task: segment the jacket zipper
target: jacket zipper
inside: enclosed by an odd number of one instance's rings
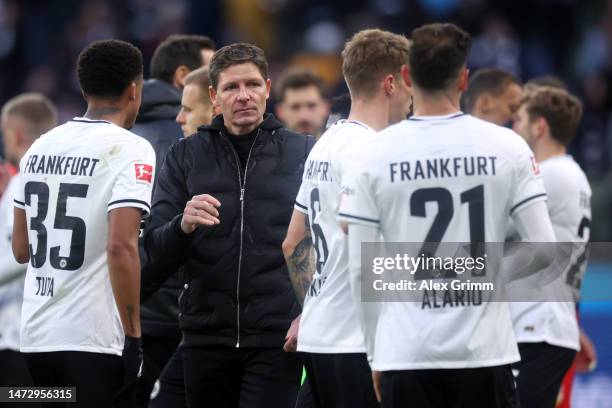
[[[240,174],[241,164],[239,158],[235,149],[230,141],[230,145],[236,162],[238,179],[240,191],[240,211],[241,215],[240,224],[240,234],[239,257],[236,291],[237,295],[237,312],[236,316],[237,322],[237,337],[236,348],[240,348],[240,281],[242,261],[243,245],[244,221],[244,198],[248,168],[249,163],[252,151],[256,143],[260,133],[260,129],[259,128],[249,151],[245,165],[244,178]]]

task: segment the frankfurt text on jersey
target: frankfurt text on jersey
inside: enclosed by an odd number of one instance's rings
[[[437,179],[458,177],[465,176],[493,176],[497,173],[495,167],[497,157],[493,156],[468,156],[470,157],[436,158],[419,160],[395,162],[390,163],[390,182],[409,181],[423,179]]]
[[[29,174],[50,174],[57,175],[92,176],[97,164],[101,160],[87,157],[64,156],[48,155],[32,155],[28,157],[23,172]]]

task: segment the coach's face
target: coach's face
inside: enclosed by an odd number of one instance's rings
[[[233,65],[220,72],[217,87],[210,89],[211,101],[220,108],[223,114],[225,127],[233,134],[240,135],[248,133],[255,129],[263,120],[270,89],[270,80],[263,77],[256,64],[249,62]]]

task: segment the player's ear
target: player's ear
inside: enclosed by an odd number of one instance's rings
[[[133,101],[137,99],[137,95],[138,89],[136,82],[131,82],[129,87],[128,88],[128,97],[130,101]]]
[[[217,92],[215,88],[211,85],[209,87],[209,94],[211,101],[213,105],[217,105]]]
[[[181,65],[176,68],[176,69],[174,73],[173,84],[175,84],[175,86],[179,86],[184,89],[185,83],[185,78],[189,73],[190,72],[189,68],[185,65]]]
[[[387,74],[384,79],[383,82],[383,86],[385,94],[385,95],[390,96],[394,93],[395,89],[395,79],[393,75],[391,74]]]
[[[268,79],[266,79],[266,99],[268,99],[270,95],[271,87],[271,81],[268,77]]]
[[[483,93],[477,98],[474,104],[474,112],[478,112],[487,113],[491,110],[492,100],[490,95],[486,93]]]
[[[467,90],[469,79],[469,70],[466,68],[464,68],[461,73],[460,76],[458,86],[460,92],[463,92]]]
[[[549,126],[547,122],[543,117],[538,117],[535,122],[536,132],[537,137],[541,137],[545,135],[547,133],[549,133]]]

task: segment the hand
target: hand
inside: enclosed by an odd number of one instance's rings
[[[118,401],[125,398],[130,398],[134,391],[142,376],[143,370],[143,356],[142,341],[141,337],[133,337],[126,335],[122,355],[124,370],[124,381],[123,386],[115,397]]]
[[[287,333],[285,339],[286,341],[283,348],[284,352],[295,352],[297,349],[297,342],[299,329],[299,325],[301,314],[293,320]]]
[[[596,367],[597,363],[597,355],[596,350],[594,345],[581,328],[580,333],[580,350],[576,356],[576,368],[577,372],[581,373],[585,373],[593,371]]]
[[[126,335],[122,354],[122,358],[124,367],[124,376],[126,380],[126,383],[136,381],[142,377],[143,361],[143,356],[142,341],[141,337],[132,337]]]
[[[193,196],[192,198],[186,205],[181,222],[181,230],[187,234],[191,233],[200,225],[212,226],[220,223],[219,218],[219,213],[217,209],[221,204],[217,199],[210,195],[206,194]]]
[[[382,399],[381,388],[381,382],[382,372],[380,371],[372,371],[372,378],[375,394],[378,401],[380,403]]]

